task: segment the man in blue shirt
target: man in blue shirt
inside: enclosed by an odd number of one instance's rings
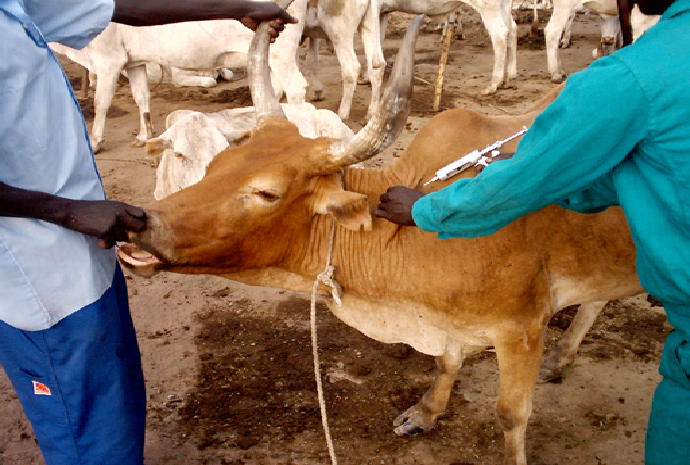
[[[690,0],[633,0],[644,14],[664,16],[633,44],[595,62],[585,70],[571,76],[559,96],[536,120],[520,142],[513,158],[491,164],[476,178],[461,179],[444,189],[425,195],[418,191],[397,186],[384,193],[375,214],[402,225],[415,225],[425,230],[437,232],[440,238],[481,236],[491,234],[519,217],[553,203],[581,212],[598,212],[611,205],[620,205],[624,211],[637,249],[637,270],[643,287],[663,302],[669,321],[675,328],[666,341],[660,368],[663,378],[655,393],[647,433],[645,459],[647,465],[690,465],[690,85]]]
[[[128,232],[145,228],[146,214],[137,207],[106,199],[93,156],[81,110],[68,81],[47,43],[53,40],[74,48],[82,48],[112,21],[138,26],[197,20],[236,19],[253,30],[262,21],[270,21],[269,33],[274,39],[293,18],[273,2],[255,2],[247,0],[188,0],[184,2],[123,0],[0,0],[0,201],[0,362],[10,379],[35,432],[47,465],[142,465],[143,459],[146,401],[140,356],[128,306],[127,288],[112,248],[116,241],[126,240]]]

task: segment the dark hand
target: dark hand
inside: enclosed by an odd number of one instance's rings
[[[275,40],[284,29],[286,24],[297,23],[297,19],[293,17],[275,3],[270,1],[256,2],[252,10],[248,11],[240,20],[242,24],[252,30],[256,30],[259,24],[264,21],[270,21],[270,26],[268,31],[272,42]]]
[[[406,226],[414,226],[416,225],[412,217],[411,211],[414,203],[420,198],[425,195],[420,191],[401,186],[393,186],[380,196],[380,203],[374,212],[375,216],[384,218],[394,223]]]
[[[113,247],[117,241],[128,241],[128,231],[141,232],[146,226],[146,213],[140,208],[116,201],[102,200],[104,201],[70,201],[67,207],[67,213],[65,222],[62,226],[100,239],[99,246],[107,249]]]

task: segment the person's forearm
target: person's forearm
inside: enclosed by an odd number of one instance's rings
[[[246,0],[187,0],[179,2],[167,0],[116,0],[112,21],[118,23],[134,26],[144,26],[157,25],[180,22],[222,19],[239,19],[247,15],[251,11],[253,2]]]
[[[69,222],[70,203],[76,202],[69,199],[61,198],[51,194],[23,189],[10,186],[0,182],[0,216],[29,218],[42,220],[64,226]]]
[[[105,248],[110,248],[118,241],[128,240],[129,231],[142,231],[146,225],[146,213],[139,208],[122,202],[106,200],[75,200],[64,198],[50,194],[13,187],[0,182],[0,217],[11,217],[43,220],[80,233],[101,239],[98,244]]]
[[[424,230],[438,232],[440,237],[476,237],[490,234],[520,217],[552,203],[556,203],[589,189],[586,207],[599,209],[616,200],[610,180],[603,183],[605,176],[609,176],[642,138],[647,130],[648,104],[635,78],[625,67],[613,58],[598,60],[586,70],[570,77],[568,83],[557,100],[538,116],[519,144],[515,156],[511,159],[489,164],[478,177],[459,180],[444,189],[427,194],[413,205],[412,217],[416,225]],[[611,88],[610,82],[616,82],[615,88]]]

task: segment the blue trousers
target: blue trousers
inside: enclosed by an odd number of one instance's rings
[[[47,465],[142,465],[145,427],[146,397],[139,350],[129,310],[126,285],[121,271],[118,266],[112,285],[98,301],[65,318],[51,328],[41,331],[23,331],[0,322],[0,363],[6,372],[30,421]]]
[[[645,465],[690,465],[690,318],[682,316],[685,312],[666,307],[669,321],[676,329],[670,333],[665,343],[659,371],[663,377],[654,394],[647,432],[645,447]]]

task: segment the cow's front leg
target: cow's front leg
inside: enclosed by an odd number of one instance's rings
[[[562,83],[566,77],[561,68],[561,64],[558,50],[561,37],[572,11],[568,4],[564,2],[558,2],[554,5],[554,9],[550,19],[544,31],[547,54],[548,71],[551,76],[552,83]]]
[[[108,63],[102,64],[98,62],[97,71],[96,90],[94,94],[94,119],[90,136],[90,140],[94,153],[98,153],[101,149],[104,141],[104,132],[106,116],[111,104],[117,85],[119,75],[122,68],[120,63]]]
[[[139,109],[140,117],[140,129],[138,135],[133,143],[136,147],[141,147],[145,146],[147,140],[151,139],[154,135],[150,112],[150,92],[148,86],[148,80],[146,72],[146,63],[127,68],[127,72],[133,97]]]
[[[309,38],[309,47],[307,53],[306,62],[307,62],[311,80],[311,94],[310,101],[324,101],[323,90],[323,85],[319,76],[319,50],[321,39],[315,38]]]
[[[454,348],[450,348],[444,355],[436,357],[437,375],[432,385],[422,398],[420,402],[413,406],[394,420],[395,433],[401,436],[410,436],[425,432],[435,427],[437,420],[446,410],[452,388],[454,384],[458,371],[462,364],[464,357],[463,348],[461,346]]]
[[[382,48],[379,13],[372,13],[372,7],[370,7],[360,27],[360,33],[364,48],[367,64],[367,76],[370,81],[372,90],[370,102],[365,120],[361,123],[365,124],[370,120],[377,111],[381,100],[381,91],[383,83],[385,67],[385,60]]]
[[[543,329],[538,322],[521,322],[518,330],[503,334],[498,336],[495,348],[499,365],[499,394],[496,404],[497,421],[504,433],[505,442],[504,465],[526,465],[525,435],[528,419],[531,413],[533,395],[539,370],[543,344]]]
[[[339,117],[344,121],[348,121],[350,113],[357,81],[361,69],[361,65],[354,50],[354,29],[351,33],[336,35],[329,35],[332,40],[335,52],[341,67],[341,75],[343,87],[340,106],[338,112]]]
[[[488,95],[496,93],[499,87],[506,82],[507,68],[508,48],[510,36],[510,30],[504,19],[500,8],[494,8],[493,6],[482,11],[482,18],[491,38],[494,55],[494,64],[491,81],[490,85],[481,91],[481,95]]]

